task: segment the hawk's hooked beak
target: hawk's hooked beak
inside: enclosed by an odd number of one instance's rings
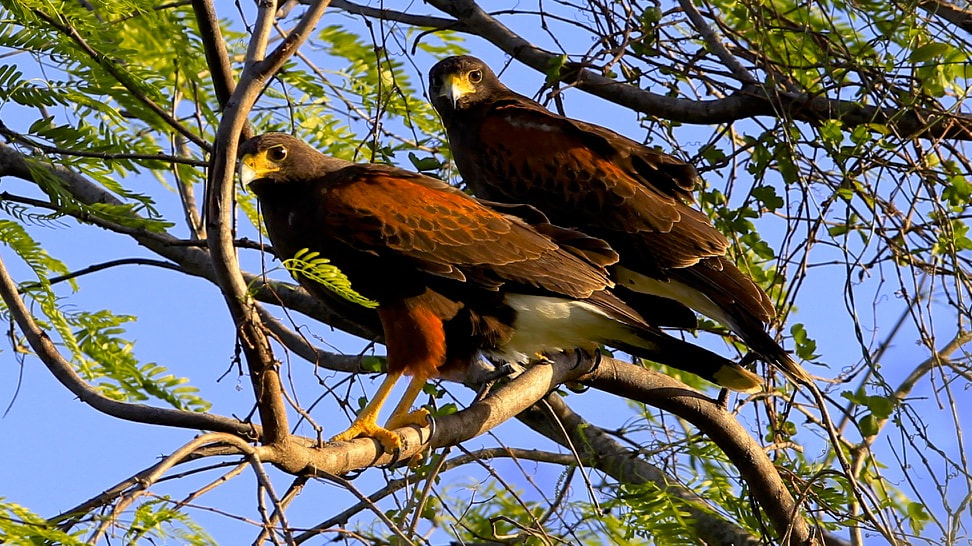
[[[470,94],[475,93],[475,86],[469,82],[468,77],[453,73],[445,76],[442,85],[439,96],[448,98],[454,109],[457,107],[459,99]]]
[[[258,175],[253,165],[254,161],[254,154],[247,154],[241,159],[239,167],[239,173],[241,184],[245,187],[252,181],[256,179]]]
[[[257,152],[244,155],[240,160],[239,171],[240,180],[244,187],[248,186],[252,181],[263,178],[268,174],[279,170],[279,166],[268,159],[266,151]]]

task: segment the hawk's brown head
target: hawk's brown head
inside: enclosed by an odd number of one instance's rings
[[[478,103],[495,98],[496,95],[510,92],[486,64],[480,59],[470,56],[453,56],[442,60],[432,67],[429,73],[429,91],[432,104],[441,114],[449,110],[460,110],[467,109]]]
[[[259,186],[266,183],[279,184],[315,180],[352,163],[324,155],[297,138],[283,133],[267,133],[250,139],[243,143],[239,148],[241,182],[244,186],[248,185],[259,194]]]

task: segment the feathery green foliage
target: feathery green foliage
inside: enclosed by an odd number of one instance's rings
[[[44,518],[17,504],[6,502],[0,496],[0,543],[13,546],[18,546],[55,544],[63,546],[80,546],[88,543],[84,540],[83,531],[63,532]]]
[[[303,277],[320,284],[346,300],[368,308],[376,308],[379,304],[364,297],[353,290],[350,280],[335,266],[330,264],[330,260],[321,257],[319,252],[302,249],[292,258],[284,260],[282,264],[295,278]]]
[[[698,203],[732,243],[732,259],[766,291],[780,312],[772,327],[798,359],[820,368],[842,444],[828,444],[819,413],[803,392],[771,379],[765,394],[728,399],[732,412],[783,472],[785,482],[816,524],[829,531],[874,533],[876,525],[857,510],[852,482],[835,461],[837,448],[853,460],[854,478],[888,529],[930,543],[955,543],[967,537],[967,505],[970,471],[961,451],[968,348],[940,355],[943,340],[968,331],[971,198],[967,143],[953,137],[913,138],[894,125],[903,118],[967,113],[971,74],[968,32],[921,3],[906,6],[873,0],[811,2],[714,0],[694,3],[718,40],[709,42],[678,4],[580,3],[519,7],[493,14],[541,50],[555,51],[549,70],[517,82],[511,69],[501,77],[520,92],[539,95],[568,114],[620,130],[621,120],[596,108],[578,108],[573,82],[558,82],[561,69],[581,65],[667,100],[676,108],[629,115],[646,133],[628,135],[690,160],[703,174]],[[85,231],[94,219],[123,238],[133,232],[206,252],[185,224],[189,206],[197,213],[221,111],[191,3],[141,0],[66,2],[0,0],[0,137],[31,171],[30,180],[3,179],[4,191],[34,198],[0,201],[0,235],[31,311],[84,380],[114,400],[155,403],[200,413],[210,408],[197,389],[158,363],[142,361],[126,328],[136,318],[110,310],[78,308],[73,292],[87,289],[83,278],[54,282],[70,272],[68,259],[45,247],[45,229]],[[268,84],[250,118],[256,132],[288,131],[336,158],[408,165],[446,180],[456,179],[439,120],[425,100],[422,74],[436,58],[464,52],[464,23],[433,31],[332,8],[308,42]],[[416,472],[430,483],[427,491],[409,481],[409,498],[377,501],[398,529],[470,541],[502,540],[538,543],[684,544],[696,541],[691,505],[654,484],[621,484],[597,468],[584,468],[591,484],[533,475],[542,462],[482,463],[485,479],[461,485],[449,472],[429,477],[433,462]],[[613,433],[634,458],[655,464],[704,499],[704,509],[742,531],[767,538],[767,523],[725,452],[687,422],[638,403],[617,402],[628,414]],[[215,543],[167,497],[155,497],[124,512],[113,528],[124,542]],[[81,543],[83,531],[61,532],[21,506],[0,503],[0,542],[15,544]],[[710,102],[764,94],[778,98],[806,97],[776,111],[730,113],[710,126],[666,120],[670,114],[704,114]],[[306,250],[283,264],[291,275],[321,283],[353,302],[374,307],[325,258]],[[240,74],[250,35],[249,5],[238,12],[215,3],[234,76]],[[838,280],[822,288],[844,296],[822,323],[797,306],[822,270]],[[378,541],[401,540],[370,513],[348,523]],[[253,197],[239,187],[236,204],[247,220],[239,230],[263,229]],[[451,385],[429,387],[445,413],[456,408]],[[901,329],[887,335],[886,308],[904,312]],[[933,425],[924,409],[936,404],[954,411]],[[611,416],[598,405],[586,427],[606,426]],[[885,109],[871,119],[842,115],[859,107]],[[833,339],[850,331],[855,347],[835,352]],[[909,368],[927,375],[914,393],[905,380]],[[726,328],[706,320],[694,343]],[[425,4],[394,9],[448,18]],[[79,187],[107,192],[101,200],[79,197]],[[277,26],[286,33],[303,8],[298,7]],[[712,387],[683,373],[686,385],[704,391]],[[741,66],[729,66],[720,56],[719,43]],[[345,392],[341,401],[352,407],[360,393]],[[523,58],[522,42],[506,53]],[[475,55],[496,53],[484,42]],[[746,348],[725,336],[740,356]],[[102,522],[89,516],[86,533]],[[934,483],[931,497],[917,483]],[[247,248],[240,260],[257,261]],[[740,80],[740,67],[755,79]]]
[[[189,544],[203,546],[217,545],[216,541],[200,526],[194,522],[182,511],[177,508],[174,502],[166,497],[162,497],[141,503],[134,511],[132,522],[127,527],[124,538],[125,544],[152,543],[158,540],[167,541],[171,540],[181,544]]]

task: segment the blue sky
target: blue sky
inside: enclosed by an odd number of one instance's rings
[[[51,376],[36,358],[28,357],[21,369],[9,348],[0,355],[0,405],[12,404],[9,413],[0,420],[0,436],[7,447],[0,452],[0,495],[48,517],[83,501],[151,464],[195,436],[192,432],[124,422],[98,413],[79,402]],[[76,295],[61,287],[64,303],[88,310],[105,309],[138,316],[138,321],[127,326],[128,337],[136,342],[134,349],[140,360],[165,365],[172,373],[189,378],[218,414],[242,416],[250,412],[253,397],[248,382],[233,371],[217,382],[230,366],[234,353],[234,332],[219,289],[205,281],[146,266],[126,266],[79,278],[81,289]],[[790,320],[806,323],[831,369],[810,368],[811,372],[829,378],[861,357],[846,311],[842,270],[838,266],[823,273],[811,269],[798,301],[798,310]],[[106,260],[148,254],[129,240],[67,219],[58,227],[33,226],[30,231],[53,254],[74,270]],[[568,91],[565,103],[568,115],[607,125],[640,141],[645,134],[629,112],[578,91]],[[875,325],[879,336],[895,322],[903,307],[888,283],[882,285],[877,275],[857,286],[861,323]],[[354,502],[353,498],[336,486],[320,482],[308,486],[290,513],[291,525],[312,525]],[[624,426],[638,416],[626,401],[593,393],[569,396],[568,401],[597,425],[610,429]],[[199,504],[256,519],[254,477],[249,471],[201,499]],[[251,541],[257,532],[255,525],[206,509],[190,511],[222,545]],[[901,336],[884,361],[882,370],[894,385],[926,354],[919,345],[907,345],[917,335],[913,332]],[[492,431],[503,444],[555,450],[552,445],[513,421]],[[322,392],[308,364],[295,359],[288,365],[302,403],[309,404]],[[515,90],[531,96],[541,86],[544,77],[514,62],[501,78]],[[338,349],[355,355],[368,345],[310,320],[297,321]],[[148,178],[123,182],[153,195],[168,218],[179,219],[176,194],[158,191],[158,182]],[[912,396],[928,400],[915,403],[929,423],[949,418],[947,409],[938,406],[926,382]],[[467,47],[498,70],[508,59],[494,46],[469,38]],[[322,405],[314,411],[329,437],[348,423],[334,407]],[[541,490],[550,491],[560,477],[560,470],[530,464],[527,468]],[[706,142],[712,128],[685,128],[677,133],[687,153],[694,153],[693,143]],[[502,460],[495,466],[510,474],[529,499],[541,495],[511,463]],[[35,119],[7,106],[0,111],[6,125],[22,131]],[[361,491],[369,493],[384,484],[383,471],[372,469],[354,482]],[[451,474],[456,483],[474,487],[485,477],[482,470],[471,467]],[[9,249],[0,246],[0,256],[17,281],[30,279]],[[154,492],[180,498],[193,488],[182,481],[153,488]],[[760,223],[763,236],[773,245],[780,236],[778,220]],[[6,177],[3,189],[20,194],[37,194],[24,182]],[[329,10],[321,24],[347,24],[349,19]],[[955,455],[954,435],[944,434],[939,447]],[[279,495],[289,482],[289,478],[271,470]],[[467,449],[496,444],[489,437],[466,442]],[[894,443],[883,438],[875,445],[887,458]],[[244,250],[251,272],[260,266],[254,252]],[[886,475],[892,483],[904,478],[896,468],[889,468]],[[583,482],[574,481],[575,498],[586,498]],[[454,386],[459,402],[467,403],[471,393]],[[435,59],[419,56],[419,70],[426,71]],[[377,385],[374,378],[361,378],[369,392]],[[725,181],[710,173],[709,182],[720,187]],[[193,483],[203,484],[217,475],[211,473]],[[546,35],[537,35],[540,45],[550,46]],[[815,255],[821,263],[835,256]],[[240,235],[256,238],[253,229]],[[357,385],[351,392],[356,396],[362,393]],[[328,381],[340,379],[324,372]]]

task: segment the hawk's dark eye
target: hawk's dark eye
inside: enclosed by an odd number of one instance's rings
[[[437,89],[441,87],[443,82],[442,83],[442,79],[438,76],[430,76],[430,85],[432,89]]]
[[[268,149],[267,154],[268,158],[273,161],[278,162],[284,160],[287,156],[287,150],[283,145],[278,145],[272,147]]]
[[[470,72],[468,77],[470,82],[474,84],[479,83],[482,79],[483,75],[481,70],[474,70]]]

